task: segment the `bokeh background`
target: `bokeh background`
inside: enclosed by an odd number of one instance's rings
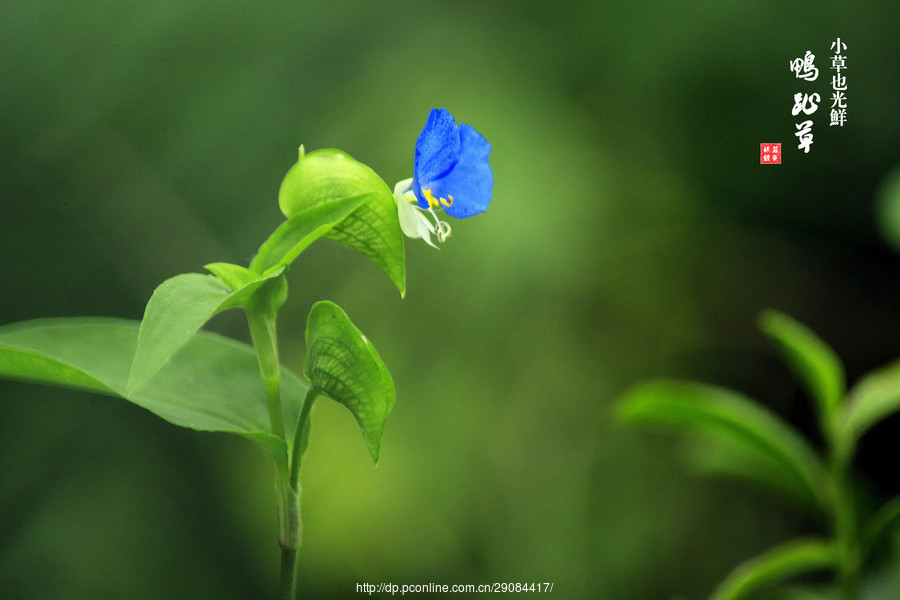
[[[285,363],[300,371],[306,312],[316,299],[337,301],[374,343],[393,373],[399,398],[385,431],[381,462],[374,470],[353,418],[339,405],[319,401],[302,478],[304,520],[301,583],[309,598],[352,598],[358,583],[553,582],[556,597],[624,599],[701,598],[737,563],[784,539],[818,527],[752,488],[692,476],[670,436],[622,427],[614,421],[614,400],[631,384],[656,376],[700,379],[742,390],[811,432],[805,399],[755,327],[763,308],[780,308],[817,330],[845,360],[849,380],[900,356],[900,275],[889,179],[900,162],[900,5],[894,2],[530,2],[125,0],[10,1],[0,9],[0,323],[50,316],[105,315],[137,319],[158,282],[216,260],[247,264],[261,241],[281,222],[276,192],[301,143],[308,149],[336,146],[369,165],[390,184],[411,175],[414,142],[430,108],[444,106],[493,144],[494,200],[487,214],[454,224],[454,238],[439,251],[407,242],[408,295],[402,300],[383,273],[361,256],[328,241],[314,245],[290,271],[290,298],[279,319]],[[261,450],[241,438],[178,429],[125,401],[15,382],[0,382],[0,596],[19,599],[274,598],[278,567],[272,470]],[[896,422],[888,421],[863,445],[860,465],[880,494],[898,493]],[[848,122],[829,127],[831,43],[839,36],[847,44]],[[798,151],[791,108],[795,91],[820,92],[811,153]],[[787,63],[812,49],[821,76],[811,84],[794,78]],[[241,314],[227,312],[209,324],[217,332],[247,340]],[[783,165],[762,167],[757,156],[762,142],[783,143]]]

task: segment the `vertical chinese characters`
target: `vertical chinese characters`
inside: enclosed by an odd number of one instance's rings
[[[813,116],[821,104],[827,102],[827,93],[823,89],[818,90],[801,90],[794,93],[791,115],[802,120],[795,122],[794,134],[798,141],[798,149],[808,154],[813,144]],[[847,121],[847,81],[843,71],[847,70],[846,44],[838,37],[830,45],[832,52],[830,70],[834,72],[832,76],[830,116],[830,126],[843,126]],[[817,80],[820,71],[815,65],[815,56],[811,50],[806,50],[804,55],[789,61],[789,67],[795,78],[804,80],[807,87],[817,87],[809,85]],[[771,156],[767,157],[765,152],[761,150],[761,164],[778,164],[773,161]]]
[[[838,37],[835,42],[832,42],[831,47],[834,52],[831,63],[831,69],[835,71],[835,75],[832,76],[832,103],[830,117],[830,125],[843,126],[847,118],[847,99],[844,93],[847,89],[846,76],[842,75],[841,71],[846,69],[846,57],[843,53],[847,48],[846,44]]]
[[[802,58],[797,58],[790,62],[790,69],[794,72],[796,77],[804,79],[808,81],[815,81],[818,76],[818,70],[814,65],[814,61],[815,55],[812,54],[811,51],[807,50],[805,56]]]
[[[815,56],[808,49],[804,57],[791,60],[789,65],[796,78],[814,82],[818,76],[818,70],[814,65]],[[802,92],[794,93],[794,104],[791,115],[796,116],[801,112],[808,116],[814,114],[822,97],[818,93],[806,94]],[[798,131],[794,134],[798,137],[798,148],[808,153],[813,142],[812,126],[813,122],[810,118],[795,125]]]

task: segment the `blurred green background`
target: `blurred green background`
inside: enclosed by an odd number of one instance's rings
[[[810,432],[809,413],[796,386],[754,326],[759,310],[774,306],[811,326],[845,359],[849,380],[900,355],[900,261],[890,241],[897,206],[883,201],[886,178],[900,163],[899,5],[895,2],[469,2],[429,2],[10,0],[0,5],[0,323],[50,316],[105,315],[137,319],[157,283],[215,260],[247,264],[261,241],[281,222],[276,192],[300,145],[340,148],[375,169],[389,185],[412,174],[413,145],[431,107],[445,107],[493,144],[494,200],[487,214],[454,224],[454,238],[437,253],[420,242],[407,244],[407,297],[401,300],[386,276],[361,256],[328,241],[314,245],[290,271],[290,295],[280,320],[284,362],[300,371],[306,312],[320,298],[338,302],[378,348],[394,377],[399,399],[386,427],[380,465],[374,470],[354,420],[335,403],[319,402],[302,477],[304,521],[301,584],[309,598],[349,598],[361,582],[427,583],[553,582],[556,597],[625,599],[702,598],[738,562],[814,525],[744,485],[695,478],[683,467],[670,437],[617,426],[612,402],[629,384],[658,375],[702,379],[750,393]],[[0,584],[4,598],[273,598],[278,566],[272,470],[261,450],[242,439],[178,429],[121,400],[14,382],[0,382]],[[861,466],[881,493],[900,492],[896,469],[879,458],[898,455],[896,420],[879,427],[862,447]],[[831,41],[847,43],[848,123],[829,127]],[[797,150],[791,106],[796,91],[821,93],[810,154]],[[821,76],[811,84],[794,78],[787,63],[812,49]],[[217,316],[210,329],[247,340],[242,314]],[[760,166],[757,152],[762,142],[783,143],[783,165]]]

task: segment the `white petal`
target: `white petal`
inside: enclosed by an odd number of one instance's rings
[[[394,196],[398,206],[398,216],[401,229],[406,236],[412,238],[420,238],[433,247],[438,248],[431,240],[431,233],[435,232],[434,226],[417,207],[412,205],[416,198],[411,190],[411,178],[400,182],[395,186]]]

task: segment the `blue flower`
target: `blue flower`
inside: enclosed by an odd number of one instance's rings
[[[474,128],[466,124],[457,125],[452,115],[445,109],[432,109],[416,144],[413,185],[413,190],[421,208],[437,208],[442,205],[447,213],[456,218],[465,218],[486,210],[490,201],[493,178],[488,158],[492,146]]]
[[[434,232],[441,243],[450,235],[450,226],[436,217],[435,210],[442,210],[456,218],[464,218],[486,211],[490,202],[493,177],[488,158],[492,147],[474,128],[466,124],[457,125],[452,115],[444,108],[432,110],[416,144],[413,179],[399,182],[395,188],[401,227],[408,237],[420,237],[433,246],[429,234]],[[436,221],[433,226],[424,215],[412,209],[412,204],[422,211],[430,212]]]

